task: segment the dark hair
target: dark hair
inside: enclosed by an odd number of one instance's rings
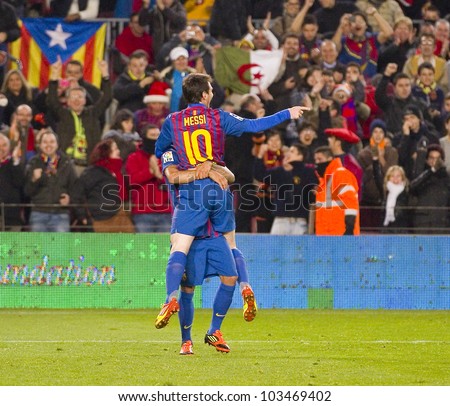
[[[298,127],[298,131],[296,131],[300,134],[303,131],[307,129],[309,129],[317,133],[317,129],[315,125],[311,122],[307,121],[303,121],[301,125]]]
[[[301,27],[303,28],[304,26],[308,24],[310,25],[314,25],[318,26],[318,22],[316,17],[314,15],[310,14],[306,14],[305,16]]]
[[[146,137],[147,139],[147,132],[152,129],[159,129],[159,127],[157,125],[150,123],[148,124],[147,124],[141,129],[140,134],[141,138],[145,139]]]
[[[109,138],[104,140],[103,140],[96,144],[93,149],[90,155],[90,164],[94,164],[100,161],[108,159],[111,152],[112,146],[115,142],[113,138]]]
[[[71,65],[78,66],[81,70],[83,73],[83,68],[84,68],[82,63],[80,61],[76,60],[70,60],[67,64],[67,65]]]
[[[266,142],[271,138],[278,136],[283,143],[283,139],[282,134],[280,129],[277,129],[276,128],[269,130],[266,134]]]
[[[353,61],[351,62],[350,62],[345,65],[345,69],[347,70],[347,68],[352,67],[356,67],[360,73],[361,71],[361,65],[358,63]]]
[[[134,115],[132,111],[128,109],[121,109],[116,112],[111,127],[111,129],[118,130],[122,130],[122,122],[130,119],[134,120]]]
[[[428,159],[430,152],[435,151],[440,153],[442,160],[445,160],[445,153],[441,146],[437,144],[432,144],[427,147],[426,155],[426,159]]]
[[[428,69],[433,71],[434,74],[435,70],[435,69],[433,65],[429,62],[423,62],[423,63],[419,65],[418,70],[418,75],[420,75],[423,69]]]
[[[328,146],[320,146],[314,150],[314,154],[316,154],[320,153],[324,155],[328,158],[333,158],[333,154],[331,148]]]
[[[364,19],[365,22],[368,27],[369,25],[366,13],[362,12],[364,11],[357,10],[359,11],[354,11],[351,16],[350,19],[351,22],[354,22],[356,16],[359,16]]]
[[[295,142],[291,144],[291,147],[294,147],[298,152],[298,153],[304,157],[306,154],[307,150],[304,146],[297,142]]]
[[[288,32],[282,37],[281,44],[282,46],[288,38],[294,38],[298,40],[299,40],[299,35],[293,32]]]
[[[396,73],[393,79],[393,84],[396,85],[399,80],[402,79],[409,79],[407,80],[411,81],[411,78],[407,74],[403,72]]]
[[[188,104],[193,103],[198,103],[202,98],[204,92],[209,92],[209,84],[213,81],[210,75],[198,73],[191,73],[183,80],[182,87],[183,95],[185,99]]]

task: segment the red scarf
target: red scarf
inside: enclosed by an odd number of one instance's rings
[[[44,154],[41,154],[41,159],[46,165],[46,169],[45,167],[44,172],[48,175],[55,175],[57,171],[59,160],[59,154],[56,155],[53,159],[48,156]]]
[[[116,179],[120,189],[120,196],[123,203],[125,201],[126,193],[124,179],[122,172],[122,165],[123,163],[121,158],[110,158],[102,160],[95,163],[96,166],[102,167],[108,170]]]
[[[30,127],[32,126],[28,127],[28,131],[27,144],[26,151],[31,151],[35,152],[36,149],[35,148],[34,131],[32,127]]]

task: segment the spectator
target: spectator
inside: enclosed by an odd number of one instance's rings
[[[149,124],[155,125],[160,129],[165,119],[169,113],[168,107],[170,99],[171,90],[169,86],[163,82],[157,81],[152,83],[149,89],[149,93],[144,98],[144,103],[148,106],[144,109],[141,109],[135,112],[135,121],[139,134],[143,135],[142,130]]]
[[[297,35],[293,33],[289,33],[284,36],[282,42],[282,47],[286,57],[284,58],[279,70],[276,80],[270,85],[268,89],[274,99],[278,109],[283,109],[291,106],[291,95],[294,89],[299,86],[308,68],[308,63],[300,58],[299,51],[299,39]]]
[[[252,218],[255,212],[255,205],[256,201],[255,196],[256,188],[253,183],[253,178],[254,157],[252,153],[254,143],[261,143],[265,138],[264,133],[244,133],[239,137],[227,137],[225,144],[225,161],[228,167],[235,175],[235,181],[234,188],[237,192],[236,213],[236,232],[251,232],[251,228]],[[241,117],[248,119],[262,118],[265,114],[265,110],[260,98],[256,95],[244,95],[241,101],[241,108],[238,114]]]
[[[278,167],[282,165],[285,153],[287,149],[283,144],[282,136],[280,130],[274,129],[269,131],[266,137],[266,143],[260,145],[258,149],[254,151],[254,155],[260,160],[261,160],[266,171]],[[259,180],[258,199],[259,202],[256,217],[256,233],[269,233],[273,223],[273,215],[274,207],[272,199],[273,195],[269,187],[263,182]],[[258,181],[259,179],[255,172],[255,177]],[[257,165],[255,160],[255,169]]]
[[[19,206],[22,201],[22,188],[25,182],[25,178],[24,169],[20,162],[21,144],[19,141],[11,152],[10,140],[5,135],[0,133],[0,184],[2,185],[0,189],[0,204],[15,204],[15,207],[3,207],[4,215],[0,216],[0,231],[21,231],[21,209]]]
[[[31,231],[36,232],[69,232],[70,228],[69,205],[72,199],[73,188],[76,180],[76,174],[73,166],[68,157],[60,151],[59,146],[58,137],[50,130],[46,130],[41,134],[39,146],[40,153],[32,158],[27,167],[27,178],[25,186],[25,194],[31,198],[32,208],[30,218]]]
[[[153,44],[153,38],[145,31],[145,27],[139,24],[139,16],[136,12],[131,14],[129,23],[116,38],[115,43],[116,48],[120,53],[124,61],[128,62],[130,55],[137,50],[144,50],[148,55],[148,63],[152,64],[154,63]]]
[[[284,37],[284,35],[291,31],[291,27],[294,20],[300,10],[300,0],[284,0],[284,8],[282,16],[277,17],[272,20],[272,26],[271,31],[280,39]]]
[[[177,0],[156,0],[156,6],[149,10],[149,6],[150,0],[143,0],[142,4],[142,8],[139,13],[139,24],[143,26],[149,25],[149,32],[153,39],[153,54],[157,55],[164,43],[170,40],[173,35],[179,33],[186,28],[187,22],[186,15],[186,11],[182,4]]]
[[[246,32],[247,12],[244,4],[244,0],[235,0],[231,2],[228,0],[215,0],[212,10],[209,27],[210,27],[210,34],[223,45],[232,45],[240,41]]]
[[[370,78],[376,74],[376,70],[378,57],[378,49],[380,45],[385,43],[394,32],[390,26],[373,6],[367,9],[367,14],[375,18],[380,26],[380,30],[376,35],[369,32],[366,14],[359,11],[354,12],[351,16],[345,15],[341,18],[340,24],[332,40],[336,45],[339,52],[339,61],[345,64],[352,61],[360,63],[364,77]],[[350,22],[350,33],[347,35],[343,35],[344,28]]]
[[[403,123],[403,111],[407,105],[415,105],[428,119],[427,106],[421,100],[417,100],[412,94],[411,80],[408,75],[401,73],[394,75],[397,71],[397,65],[393,63],[389,63],[386,67],[381,80],[376,88],[375,95],[376,104],[380,107],[384,114],[384,118],[387,127],[387,131],[395,134],[401,131]],[[392,77],[394,86],[393,95],[388,95],[388,86]]]
[[[400,234],[401,233],[408,233],[411,225],[409,220],[410,218],[409,195],[408,191],[409,183],[404,170],[401,166],[393,165],[387,171],[384,178],[383,190],[385,194],[384,209],[383,232]]]
[[[30,86],[20,70],[12,69],[7,72],[0,92],[8,98],[8,103],[4,110],[3,121],[4,122],[9,125],[13,114],[19,105],[25,104],[29,105],[33,110],[34,106],[34,102],[38,92],[37,89]]]
[[[357,158],[360,165],[363,170],[361,197],[361,226],[376,232],[382,222],[380,207],[384,199],[384,193],[382,187],[382,180],[378,184],[376,179],[383,179],[389,168],[398,163],[398,153],[396,149],[388,144],[386,140],[386,127],[385,122],[379,119],[374,119],[370,126],[370,144],[359,152]]]
[[[448,60],[449,54],[450,27],[450,22],[444,19],[439,19],[435,24],[435,36],[436,46],[434,52],[435,55],[441,57],[446,60]]]
[[[408,178],[413,180],[416,175],[413,169],[417,166],[416,163],[417,153],[421,150],[425,150],[430,144],[439,144],[439,135],[434,131],[424,122],[420,110],[414,105],[407,105],[403,112],[403,120],[402,131],[396,134],[394,140],[394,146],[397,147],[399,155],[399,164],[404,168]]]
[[[172,66],[168,67],[161,72],[161,79],[172,89],[169,107],[170,112],[178,111],[180,106],[180,101],[182,97],[182,84],[184,77],[195,71],[194,69],[189,67],[188,62],[189,55],[187,49],[180,47],[175,47],[170,53],[170,58],[172,62]]]
[[[37,131],[32,126],[32,111],[30,106],[26,104],[23,104],[18,106],[12,120],[12,123],[9,132],[9,137],[11,140],[13,150],[19,143],[21,146],[20,153],[21,163],[24,164],[30,160],[37,153]]]
[[[67,64],[65,70],[65,78],[70,82],[69,85],[71,87],[83,87],[86,91],[86,105],[91,105],[96,103],[100,99],[101,95],[101,91],[95,86],[85,80],[83,76],[83,64],[76,60],[70,60]]]
[[[142,100],[148,91],[150,86],[154,81],[155,77],[148,65],[148,55],[145,51],[137,50],[130,55],[129,61],[126,69],[117,79],[113,87],[113,96],[118,102],[118,109],[128,109],[134,112],[137,110],[146,107]]]
[[[313,167],[307,167],[303,161],[304,154],[303,147],[296,143],[291,146],[285,155],[282,166],[270,169],[266,169],[263,162],[259,157],[255,161],[255,177],[260,181],[264,181],[267,186],[274,189],[274,213],[275,217],[271,230],[271,234],[278,235],[302,235],[307,233],[308,227],[308,219],[310,208],[310,199],[312,195],[312,191],[317,183],[317,179]]]
[[[169,57],[170,51],[176,47],[182,47],[188,49],[189,59],[189,65],[194,68],[198,58],[202,58],[207,73],[211,75],[213,72],[213,57],[215,50],[221,47],[221,44],[209,34],[206,34],[198,24],[193,24],[186,27],[186,30],[181,31],[178,35],[174,35],[168,42],[164,44],[157,56],[157,69],[161,70],[168,66],[171,62]]]
[[[345,69],[345,65],[341,63],[337,60],[338,56],[338,53],[336,45],[333,41],[329,40],[324,40],[320,46],[320,61],[319,66],[323,69],[335,70],[336,68]]]
[[[128,213],[124,211],[123,207],[127,193],[126,192],[125,181],[122,172],[122,162],[119,149],[113,139],[107,139],[101,141],[95,145],[90,156],[90,164],[77,180],[74,192],[74,203],[79,205],[76,211],[78,220],[82,225],[87,225],[90,218],[94,231],[99,233],[108,232],[118,233],[125,232],[131,233],[135,230]],[[80,207],[84,204],[88,205],[86,208]]]
[[[11,5],[4,1],[0,1],[0,13],[1,17],[0,22],[0,51],[6,51],[9,43],[13,42],[19,38],[21,34],[20,28],[18,24],[18,17],[15,10]],[[3,84],[4,70],[4,66],[0,66],[0,85]]]
[[[251,16],[254,19],[264,19],[270,13],[273,18],[281,16],[283,9],[282,3],[278,0],[247,0],[246,3],[247,11],[247,15]]]
[[[327,38],[331,38],[337,30],[340,24],[341,17],[346,14],[350,14],[358,10],[353,1],[340,1],[336,2],[336,0],[319,0],[321,7],[314,11],[314,15],[315,15],[318,22],[319,29],[319,33]]]
[[[450,178],[446,170],[444,161],[445,157],[442,148],[438,145],[432,144],[427,147],[425,154],[425,162],[422,170],[418,169],[419,176],[412,180],[410,187],[411,194],[416,197],[416,207],[413,217],[413,225],[415,233],[422,234],[444,234],[448,232],[448,212],[450,192]],[[441,211],[443,207],[446,211]]]
[[[430,62],[434,68],[434,76],[436,83],[446,91],[448,90],[448,80],[446,63],[445,59],[434,55],[435,41],[434,36],[429,34],[421,34],[419,38],[419,46],[418,51],[421,52],[408,58],[404,66],[403,71],[405,73],[412,79],[416,79],[418,74],[418,69],[421,64],[425,62]]]
[[[445,136],[441,138],[440,139],[440,145],[443,150],[444,154],[444,156],[450,156],[450,115],[446,117],[445,124]],[[450,159],[445,160],[447,172],[450,174]]]
[[[141,147],[137,151],[130,155],[126,165],[126,171],[129,176],[130,182],[130,192],[132,204],[132,218],[138,233],[165,232],[169,232],[171,225],[171,210],[168,193],[162,186],[164,182],[159,165],[159,161],[154,154],[156,140],[159,136],[160,130],[157,126],[150,124],[144,128]]]
[[[360,235],[359,216],[358,185],[356,179],[352,173],[343,167],[340,158],[336,157],[333,158],[334,154],[329,147],[324,146],[316,149],[314,156],[316,167],[316,171],[319,178],[319,185],[316,192],[315,231],[315,235]]]
[[[443,111],[445,94],[443,90],[438,86],[435,80],[435,70],[433,65],[429,62],[423,62],[418,69],[418,78],[416,84],[413,86],[412,91],[413,96],[424,101],[428,107],[428,113],[431,118],[434,125],[439,133],[441,133],[443,129],[443,121],[440,113]]]
[[[97,18],[99,11],[100,0],[52,0],[50,3],[50,12],[49,16],[54,17],[59,17],[64,19],[69,22],[80,20],[86,20],[93,19]]]
[[[404,13],[396,0],[357,0],[356,5],[359,9],[361,11],[367,14],[367,10],[371,7],[375,7],[383,18],[390,26],[394,26],[395,22],[400,18],[404,17]],[[380,26],[377,20],[374,16],[368,15],[368,23],[374,33],[381,31]]]
[[[247,19],[247,26],[248,32],[244,38],[244,39],[254,44],[255,50],[275,50],[279,48],[279,41],[270,29],[271,20],[270,17],[270,12],[266,17],[261,27],[262,28],[255,29],[252,22],[252,17],[249,15]]]
[[[412,20],[407,17],[401,17],[394,23],[393,41],[383,49],[380,51],[377,64],[377,73],[383,73],[388,63],[394,63],[398,66],[398,70],[402,71],[405,63],[409,55],[414,52],[415,45],[414,40],[414,29]]]
[[[120,151],[120,156],[123,162],[126,162],[129,155],[137,149],[141,142],[141,138],[134,128],[134,114],[129,110],[123,109],[116,112],[110,130],[103,134],[102,139],[112,138],[116,143]]]
[[[104,61],[99,62],[99,66],[102,77],[101,89],[102,93],[101,97],[94,105],[86,107],[86,92],[84,88],[79,87],[73,88],[69,88],[67,92],[67,107],[62,106],[59,100],[57,91],[58,83],[61,73],[62,64],[60,59],[51,66],[50,81],[49,85],[48,102],[49,109],[54,113],[58,120],[57,126],[57,130],[60,137],[60,148],[73,159],[78,176],[84,170],[87,164],[87,160],[94,146],[101,139],[101,128],[100,123],[103,116],[112,99],[111,88],[108,72],[108,64]]]

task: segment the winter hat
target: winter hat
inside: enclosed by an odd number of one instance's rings
[[[339,91],[343,91],[347,96],[351,97],[352,95],[352,90],[348,84],[342,83],[343,84],[336,85],[334,88],[332,93],[334,97],[334,94]]]
[[[374,119],[371,123],[369,129],[369,133],[372,134],[375,128],[381,128],[386,136],[387,129],[386,128],[386,124],[383,120],[379,119]]]
[[[153,102],[159,102],[169,104],[169,97],[172,91],[172,89],[164,82],[158,81],[154,81],[151,85],[146,96],[144,97],[143,101],[145,104]]]
[[[414,105],[410,104],[411,105],[407,105],[403,111],[403,116],[408,115],[414,115],[420,119],[421,121],[422,119],[422,114],[419,108]]]
[[[183,56],[186,58],[190,57],[188,52],[185,48],[181,47],[176,47],[172,49],[169,55],[171,61],[175,61],[176,60],[180,57]]]

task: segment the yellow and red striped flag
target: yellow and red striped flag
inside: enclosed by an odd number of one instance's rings
[[[56,61],[59,54],[64,65],[71,60],[80,61],[84,66],[84,79],[100,87],[101,74],[96,61],[103,59],[105,46],[106,23],[84,22],[66,23],[63,19],[49,18],[26,18],[19,22],[21,29],[21,37],[10,44],[9,52],[14,57],[21,60],[23,65],[22,72],[30,84],[41,89],[47,87],[50,71],[50,65]]]

